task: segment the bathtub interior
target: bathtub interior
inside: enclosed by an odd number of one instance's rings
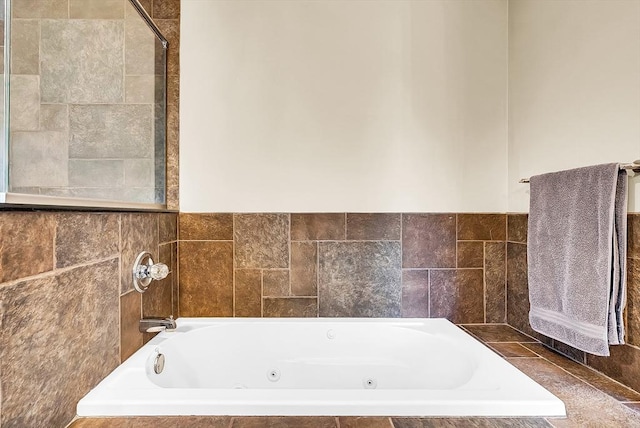
[[[222,415],[408,416],[565,416],[565,406],[560,400],[454,324],[444,319],[287,319],[179,318],[177,331],[160,333],[120,366],[78,403],[78,416]],[[158,374],[156,365],[160,354],[165,365]]]

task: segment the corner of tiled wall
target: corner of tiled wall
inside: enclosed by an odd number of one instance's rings
[[[610,346],[611,357],[600,357],[591,355],[560,342],[544,336],[532,330],[528,320],[529,305],[527,273],[527,214],[508,214],[507,273],[508,323],[518,329],[536,338],[558,352],[576,361],[587,365],[640,392],[640,305],[636,302],[640,301],[640,262],[640,214],[630,213],[628,217],[627,272],[627,304],[625,315],[627,332],[626,337],[627,345]]]

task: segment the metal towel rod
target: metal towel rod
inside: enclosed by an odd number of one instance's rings
[[[621,164],[620,165],[620,169],[630,170],[634,172],[635,173],[640,173],[640,160],[636,160],[631,163]],[[530,178],[523,178],[519,180],[519,183],[528,183],[530,182]]]

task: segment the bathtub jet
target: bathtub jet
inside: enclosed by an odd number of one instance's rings
[[[175,330],[161,332],[114,371],[77,404],[78,416],[235,415],[358,416],[565,416],[565,405],[555,396],[458,327],[444,319],[289,319],[179,318]]]

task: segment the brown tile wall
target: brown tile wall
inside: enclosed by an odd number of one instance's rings
[[[360,214],[351,213],[285,214],[199,214],[181,213],[179,217],[179,269],[180,273],[179,316],[313,317],[447,317],[457,323],[506,322],[506,214]]]
[[[0,211],[0,427],[65,426],[74,417],[76,402],[121,362],[141,346],[145,338],[138,331],[138,321],[143,316],[166,317],[174,313],[172,297],[177,284],[177,214],[163,213],[117,213]],[[130,274],[135,255],[144,250],[150,251],[159,260],[169,265],[172,272],[168,278],[153,284],[143,296],[132,289]]]
[[[561,353],[574,360],[592,367],[601,372],[640,392],[640,214],[628,214],[627,293],[626,322],[627,336],[627,345],[610,347],[611,357],[597,357],[575,349],[561,342],[553,340],[535,332],[530,328],[528,320],[529,306],[527,272],[527,214],[508,214],[507,219],[507,323],[545,343]]]

